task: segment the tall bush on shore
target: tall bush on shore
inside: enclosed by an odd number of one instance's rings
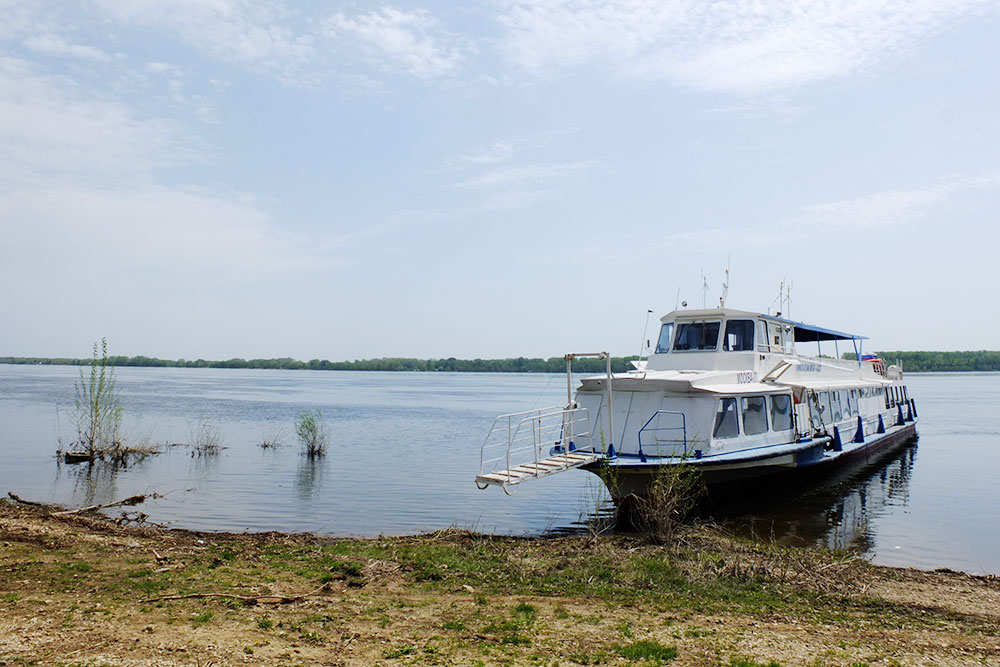
[[[109,455],[113,458],[122,451],[121,429],[122,417],[122,408],[116,383],[113,363],[109,363],[106,339],[101,338],[100,349],[95,341],[88,375],[84,368],[80,368],[80,381],[75,385],[76,393],[76,422],[78,434],[78,444],[92,458]]]
[[[683,463],[678,465],[660,467],[657,471],[646,495],[635,499],[633,523],[635,528],[651,542],[657,544],[674,545],[686,519],[696,507],[705,492],[705,487],[699,471],[692,466]]]

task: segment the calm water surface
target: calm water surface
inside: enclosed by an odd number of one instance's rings
[[[482,440],[495,415],[565,402],[565,378],[560,375],[339,372],[118,368],[117,373],[131,441],[162,445],[191,442],[202,423],[219,428],[226,449],[216,456],[193,456],[187,447],[165,447],[163,453],[125,468],[60,464],[54,455],[59,444],[73,441],[72,409],[78,368],[0,365],[0,494],[75,505],[107,502],[137,493],[161,493],[164,497],[141,506],[152,520],[186,528],[237,531],[282,530],[347,535],[404,534],[455,526],[508,534],[534,534],[573,527],[607,500],[595,476],[578,470],[523,485],[511,498],[494,488],[479,492],[473,483]],[[797,492],[794,502],[747,503],[752,514],[728,520],[731,528],[781,542],[855,548],[886,564],[1000,574],[1000,534],[994,514],[1000,495],[995,479],[1000,463],[1000,374],[926,374],[907,377],[920,414],[919,441],[876,463],[862,465]],[[314,464],[300,454],[293,427],[296,414],[306,409],[320,409],[332,432],[328,456]],[[259,443],[276,435],[282,447],[263,450]]]

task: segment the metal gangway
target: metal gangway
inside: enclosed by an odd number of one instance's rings
[[[579,357],[603,357],[606,361],[608,414],[611,415],[611,366],[609,353],[578,353],[565,355],[567,367],[567,405],[548,407],[501,415],[496,418],[481,447],[480,471],[475,480],[478,487],[484,489],[491,485],[499,485],[509,495],[512,487],[522,482],[594,463],[605,457],[605,450],[594,448],[589,411],[576,405],[572,396],[572,360]],[[614,432],[609,416],[610,432]]]

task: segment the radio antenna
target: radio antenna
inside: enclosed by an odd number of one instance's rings
[[[641,341],[640,342],[639,358],[641,359],[643,355],[643,351],[649,347],[648,342],[646,338],[648,327],[649,318],[653,311],[652,309],[647,310],[646,319]]]
[[[727,267],[725,271],[725,279],[722,286],[722,294],[720,297],[719,302],[720,308],[725,308],[725,302],[728,296],[729,282],[729,277],[731,260],[731,256],[727,260]]]

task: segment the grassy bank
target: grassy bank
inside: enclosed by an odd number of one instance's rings
[[[1000,662],[1000,584],[994,579],[876,567],[845,553],[794,549],[740,541],[705,527],[690,529],[673,547],[653,546],[633,537],[533,539],[501,538],[456,531],[418,537],[347,540],[283,534],[235,535],[120,527],[105,519],[76,515],[53,517],[51,509],[0,503],[0,664],[280,664],[479,664],[570,665],[619,664],[727,665],[821,665],[975,664]]]

